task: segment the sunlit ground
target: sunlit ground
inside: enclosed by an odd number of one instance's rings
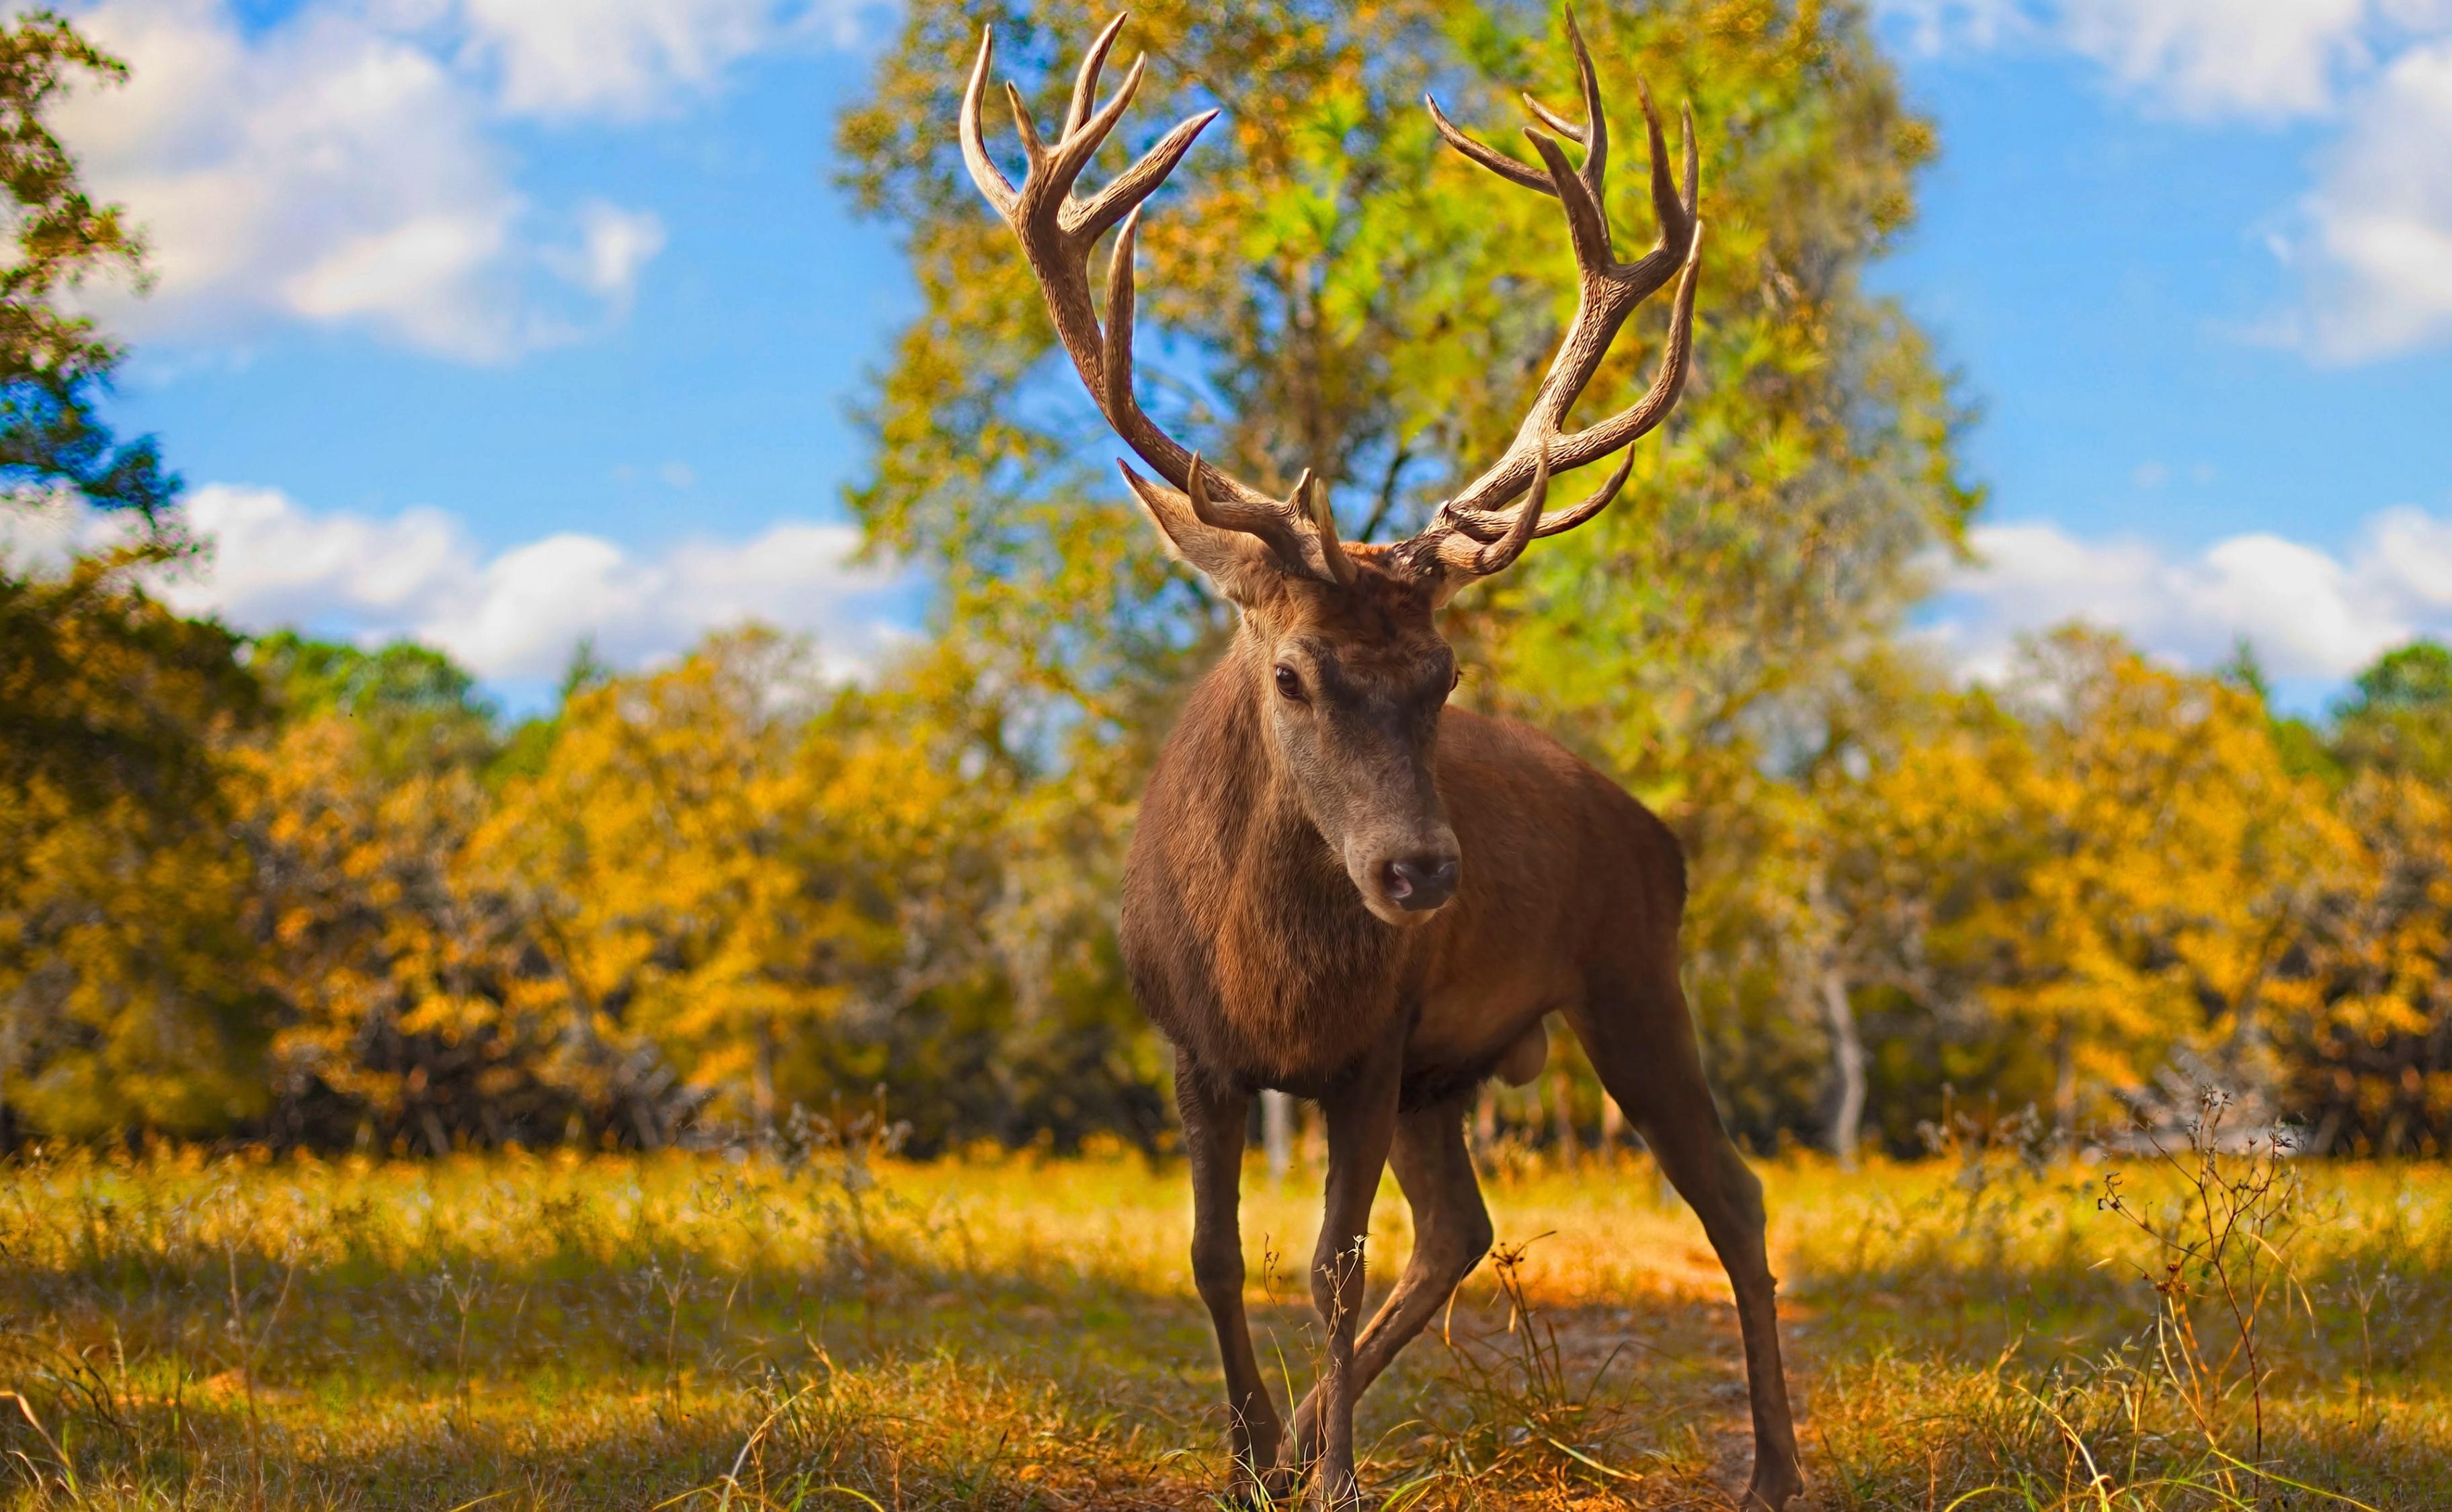
[[[436,1164],[66,1159],[0,1170],[0,1311],[8,1494],[24,1506],[527,1507],[1211,1507],[1224,1470],[1213,1345],[1185,1271],[1189,1211],[1181,1170],[1125,1156],[921,1165],[669,1156],[470,1158]],[[2211,1197],[2182,1180],[2196,1160],[2121,1168],[2128,1212],[2197,1247],[2180,1260],[2101,1199],[2109,1168],[1972,1152],[1848,1175],[1809,1160],[1765,1166],[1812,1507],[2182,1507],[2451,1506],[2452,1179],[2439,1168],[2229,1163]],[[1731,1308],[1701,1232],[1637,1156],[1563,1171],[1502,1158],[1487,1185],[1522,1311],[1490,1264],[1364,1404],[1365,1484],[1393,1507],[1722,1506],[1743,1482],[1749,1442]],[[1316,1342],[1298,1266],[1314,1231],[1313,1172],[1275,1189],[1255,1165],[1244,1224],[1264,1357],[1306,1384]],[[1406,1252],[1405,1208],[1391,1186],[1374,1220],[1374,1296]]]

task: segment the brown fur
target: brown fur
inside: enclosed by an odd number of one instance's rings
[[[1434,627],[1434,594],[1365,547],[1352,587],[1317,584],[1256,564],[1227,584],[1246,612],[1235,642],[1192,696],[1153,773],[1125,874],[1121,939],[1136,996],[1175,1047],[1199,1211],[1194,1267],[1219,1325],[1235,1414],[1238,1483],[1282,1492],[1318,1463],[1332,1502],[1352,1496],[1351,1402],[1488,1247],[1488,1227],[1460,1141],[1463,1099],[1561,1012],[1586,1045],[1605,1082],[1703,1217],[1741,1295],[1761,1457],[1751,1493],[1760,1505],[1779,1507],[1798,1483],[1762,1252],[1759,1190],[1720,1130],[1676,979],[1684,868],[1675,838],[1651,812],[1544,735],[1517,723],[1443,708],[1451,654]],[[1240,1310],[1241,1264],[1230,1212],[1248,1097],[1265,1088],[1320,1099],[1331,1123],[1330,1205],[1315,1286],[1333,1328],[1329,1375],[1301,1407],[1281,1462],[1278,1419],[1253,1367]],[[1357,1345],[1352,1336],[1361,1290],[1349,1252],[1367,1228],[1369,1189],[1391,1154],[1417,1215],[1416,1261]],[[1454,898],[1434,912],[1409,914],[1365,901],[1380,853],[1451,831],[1460,865]],[[1306,699],[1287,699],[1275,685],[1275,668],[1299,664]]]

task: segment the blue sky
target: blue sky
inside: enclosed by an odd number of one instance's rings
[[[751,615],[813,632],[839,667],[857,667],[921,612],[924,582],[854,560],[838,494],[861,464],[850,410],[916,298],[882,228],[857,221],[830,182],[831,118],[893,25],[889,8],[801,0],[106,0],[69,9],[137,69],[128,90],[74,103],[64,123],[96,184],[150,226],[160,278],[148,299],[103,303],[138,348],[115,408],[125,427],[159,432],[219,555],[174,594],[249,627],[287,621],[362,638],[410,633],[452,649],[516,704],[539,697],[582,635],[631,665],[671,654],[712,626]],[[1998,667],[2014,634],[2083,614],[2199,665],[2249,633],[2295,703],[2320,703],[2353,667],[2408,634],[2452,632],[2452,0],[1884,0],[1877,25],[1945,145],[1915,228],[1873,278],[1919,316],[1987,416],[1968,441],[1969,470],[1993,490],[1976,568],[1951,571],[1917,622],[1971,672]]]

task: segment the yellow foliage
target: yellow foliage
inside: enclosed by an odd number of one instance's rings
[[[603,1037],[650,1039],[697,1085],[749,1098],[742,1111],[768,1117],[778,1110],[777,1064],[790,1040],[825,1033],[845,1012],[887,1011],[916,916],[961,895],[952,874],[995,818],[995,776],[935,761],[928,729],[863,724],[858,697],[812,710],[793,643],[755,630],[715,639],[674,669],[583,691],[572,697],[544,771],[512,786],[476,837],[469,865],[514,901],[554,972],[538,990],[560,996]]]
[[[2037,647],[2032,717],[2014,720],[1977,697],[1963,721],[1872,781],[1899,830],[1890,843],[1941,859],[1941,874],[1924,880],[1940,903],[1929,949],[1971,971],[1981,995],[2007,1031],[2055,1048],[2058,1105],[2068,1111],[2082,1086],[2106,1089],[2140,1086],[2181,1045],[2225,1051],[2252,1044],[2284,954],[2343,852],[2348,836],[2315,782],[2284,772],[2258,698],[2233,686],[2159,669],[2114,640],[2068,631]]]
[[[157,556],[143,550],[79,560],[57,579],[0,578],[0,1135],[12,1120],[55,1133],[86,1138],[147,1129],[207,1133],[260,1110],[266,1101],[257,1056],[265,1012],[243,915],[251,860],[226,827],[233,781],[225,752],[258,709],[226,631],[175,618],[130,584],[126,568]]]

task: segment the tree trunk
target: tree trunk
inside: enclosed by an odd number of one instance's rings
[[[1829,1148],[1843,1169],[1855,1169],[1867,1092],[1865,1053],[1844,976],[1836,966],[1829,966],[1822,972],[1820,988],[1826,1022],[1831,1040],[1836,1096],[1829,1130]]]
[[[1263,1142],[1270,1179],[1274,1183],[1282,1181],[1291,1168],[1295,1133],[1295,1109],[1293,1096],[1280,1090],[1269,1090],[1260,1093]]]
[[[1573,1119],[1572,1082],[1568,1072],[1562,1066],[1552,1076],[1552,1090],[1554,1134],[1562,1166],[1571,1168],[1577,1163],[1579,1152],[1577,1135]]]
[[[777,1034],[772,1016],[761,1015],[757,1024],[755,1051],[752,1075],[753,1110],[762,1131],[772,1131],[777,1124],[775,1068],[777,1053]]]
[[[2074,1034],[2070,1025],[2065,1021],[2058,1027],[2055,1045],[2055,1063],[2056,1069],[2054,1096],[2055,1136],[2065,1149],[2074,1142],[2077,1103],[2077,1083],[2074,1057]]]
[[[1497,1100],[1495,1088],[1485,1082],[1479,1090],[1473,1127],[1475,1146],[1478,1150],[1486,1153],[1495,1145],[1497,1134]]]

